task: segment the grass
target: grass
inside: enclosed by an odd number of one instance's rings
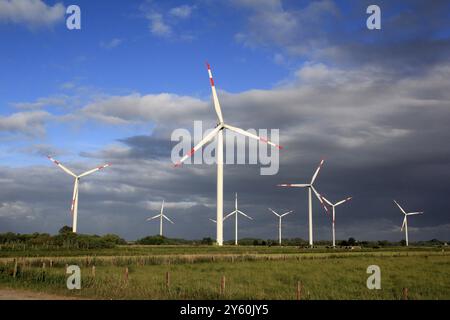
[[[14,263],[11,257],[0,259],[0,286],[15,288],[22,288],[69,296],[100,299],[295,299],[297,282],[302,282],[302,299],[402,299],[402,288],[408,288],[409,299],[450,299],[450,256],[447,251],[414,249],[394,251],[373,250],[357,252],[350,252],[319,249],[310,251],[291,248],[228,247],[224,248],[204,247],[146,247],[138,246],[124,251],[122,255],[84,256],[74,254],[70,257],[22,257],[18,259],[18,271],[16,279],[12,277]],[[79,265],[82,269],[82,290],[72,291],[66,289],[65,263]],[[366,281],[369,275],[365,272],[368,266],[374,264],[381,267],[381,290],[367,290]],[[226,276],[225,295],[219,295],[221,276]],[[165,278],[166,272],[170,272],[170,287],[166,288]],[[125,280],[124,271],[127,266],[129,273],[129,281]],[[95,263],[97,276],[92,277],[92,267]],[[41,267],[43,261],[46,262],[45,275]],[[49,258],[54,266],[49,268]],[[115,249],[119,252],[125,248]]]
[[[294,246],[271,246],[226,246],[222,247],[202,245],[195,246],[183,245],[157,245],[153,246],[147,245],[131,245],[117,246],[116,248],[98,249],[77,249],[57,248],[51,247],[47,249],[40,247],[33,248],[17,246],[13,251],[9,246],[7,250],[4,246],[0,245],[0,258],[5,258],[10,257],[14,258],[19,257],[50,257],[85,256],[128,256],[149,255],[192,254],[244,254],[248,253],[253,254],[270,254],[274,253],[285,254],[289,254],[308,253],[313,252],[318,253],[331,251],[324,247],[320,247],[312,249],[308,248],[305,249]],[[439,252],[443,249],[439,247],[385,247],[380,249],[368,248],[360,249],[354,251],[373,252],[405,252],[413,250],[416,251],[428,251]],[[349,252],[345,249],[336,249],[331,252]]]

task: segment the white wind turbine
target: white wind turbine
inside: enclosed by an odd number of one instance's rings
[[[399,208],[404,215],[404,218],[403,223],[401,229],[402,232],[404,228],[405,229],[406,245],[407,246],[409,245],[408,234],[408,230],[407,217],[411,215],[416,215],[425,213],[423,212],[416,212],[406,213],[404,209],[394,200],[394,202]]]
[[[334,204],[332,203],[324,197],[322,197],[325,202],[332,207],[332,238],[333,248],[336,246],[335,241],[335,208],[340,205],[352,199],[352,197],[349,197],[345,199]]]
[[[277,186],[284,187],[307,188],[308,188],[308,196],[309,218],[309,244],[312,248],[313,244],[313,232],[312,211],[312,192],[313,192],[321,203],[325,210],[328,212],[328,210],[324,204],[322,199],[320,195],[314,187],[314,183],[322,166],[324,162],[322,159],[312,178],[310,183],[308,184],[280,184]]]
[[[58,161],[54,159],[50,156],[48,156],[49,160],[56,164],[59,167],[68,174],[72,176],[75,180],[71,208],[71,212],[73,216],[73,221],[72,230],[75,234],[77,231],[77,222],[78,202],[78,196],[80,179],[91,174],[95,172],[103,169],[112,165],[106,164],[78,175],[75,174],[64,166]]]
[[[235,245],[238,245],[238,215],[240,214],[251,220],[253,220],[254,219],[244,213],[238,209],[238,201],[237,192],[235,195],[235,210],[223,218],[223,221],[226,221],[225,220],[233,215],[235,215]]]
[[[159,234],[162,238],[163,234],[163,218],[170,222],[170,223],[174,224],[175,223],[171,220],[163,213],[164,209],[164,200],[163,200],[160,212],[160,214],[159,214],[147,219],[147,221],[154,220],[152,219],[160,218],[160,232]]]
[[[179,166],[207,143],[217,136],[217,146],[215,156],[216,156],[217,172],[217,215],[216,219],[217,223],[216,236],[218,246],[223,246],[223,151],[224,147],[223,134],[224,129],[227,129],[243,135],[269,144],[280,149],[283,148],[282,147],[266,139],[250,133],[244,130],[224,123],[224,121],[213,78],[210,66],[207,62],[207,67],[210,80],[213,100],[218,122],[214,130],[207,135],[187,154],[183,156],[175,166]]]
[[[287,215],[293,212],[292,210],[280,215],[281,214],[279,214],[273,210],[274,209],[269,208],[270,211],[277,216],[278,216],[279,220],[279,245],[283,244],[282,243],[282,237],[281,233],[282,227],[282,218]]]

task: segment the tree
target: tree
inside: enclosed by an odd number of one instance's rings
[[[102,239],[107,242],[119,245],[125,245],[126,243],[126,241],[118,236],[119,235],[111,234],[107,234],[103,236]]]
[[[347,242],[349,246],[355,246],[357,242],[353,237],[350,237]]]
[[[64,234],[68,234],[72,233],[72,228],[68,226],[64,226],[59,230],[59,234],[63,235]]]
[[[212,238],[209,237],[205,237],[207,238],[203,238],[201,241],[201,244],[206,245],[212,245],[213,243],[213,242]]]

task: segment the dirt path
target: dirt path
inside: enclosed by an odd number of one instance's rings
[[[76,298],[48,294],[46,293],[42,293],[30,291],[11,289],[0,288],[0,300],[75,300]]]

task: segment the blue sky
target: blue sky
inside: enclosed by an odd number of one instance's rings
[[[303,196],[272,190],[278,182],[306,178],[325,154],[330,170],[321,187],[325,194],[333,193],[336,198],[354,194],[356,199],[343,219],[350,226],[340,236],[398,239],[396,213],[391,197],[398,197],[411,205],[434,213],[417,220],[416,238],[444,237],[450,233],[450,221],[446,212],[448,205],[439,195],[445,193],[449,154],[446,147],[449,97],[446,88],[449,77],[450,29],[450,10],[448,1],[376,1],[382,12],[382,30],[371,31],[366,28],[366,8],[374,1],[295,1],[291,0],[169,1],[77,1],[23,0],[26,6],[20,6],[18,0],[0,0],[0,136],[0,180],[10,186],[0,192],[0,230],[53,232],[67,221],[67,204],[70,199],[69,179],[50,164],[44,155],[51,153],[61,161],[80,170],[105,162],[113,162],[113,169],[86,182],[82,196],[80,227],[86,233],[116,232],[130,239],[145,235],[147,230],[140,222],[164,197],[178,220],[201,214],[207,224],[203,227],[182,228],[175,224],[174,234],[190,238],[201,238],[214,208],[213,175],[207,181],[202,173],[188,169],[170,172],[170,133],[177,128],[192,129],[193,120],[215,121],[205,60],[211,63],[225,118],[244,128],[278,128],[281,133],[281,142],[289,152],[282,156],[280,174],[269,179],[256,176],[257,168],[231,167],[225,187],[231,196],[237,188],[248,201],[247,210],[261,212],[264,206],[287,206],[299,210],[299,217],[285,234],[306,237]],[[65,9],[70,3],[81,7],[81,30],[67,30]],[[262,222],[249,227],[247,236],[268,237],[263,226],[272,221],[263,214]],[[324,239],[328,233],[326,217],[318,215],[317,233]],[[44,190],[55,188],[55,195],[49,198],[32,191],[40,188]],[[376,218],[366,204],[380,205],[381,216]],[[380,235],[369,232],[375,223],[385,232]],[[36,224],[37,217],[46,218],[47,224]],[[125,222],[124,213],[136,217]],[[391,181],[387,189],[384,181]]]
[[[93,97],[100,95],[116,95],[138,92],[143,94],[166,92],[208,98],[209,90],[204,64],[207,59],[220,71],[220,84],[230,92],[237,92],[254,88],[269,88],[290,74],[289,68],[276,64],[273,58],[276,49],[248,48],[234,41],[234,35],[245,25],[245,17],[237,15],[234,7],[226,4],[214,5],[210,3],[190,4],[180,1],[155,2],[125,1],[73,1],[69,3],[79,5],[82,13],[82,30],[68,30],[65,26],[65,17],[49,26],[45,25],[31,26],[26,23],[4,23],[0,25],[0,37],[8,44],[2,51],[0,87],[1,114],[6,116],[16,111],[15,103],[34,102],[41,98],[53,96],[66,96],[70,104],[72,95],[78,95],[73,108],[81,107]],[[72,127],[65,124],[47,124],[47,136],[41,138],[56,146],[60,147],[68,141],[74,141],[75,153],[86,147],[92,149],[127,134],[131,135],[130,129],[121,130],[116,127],[96,126],[97,135],[92,135],[88,125]],[[173,35],[160,35],[152,32],[146,14],[154,11],[162,14],[168,27],[172,29]],[[9,152],[9,156],[3,155],[2,159],[11,165],[23,164],[30,160]],[[186,18],[176,18],[168,13],[171,9],[187,6],[191,13]],[[64,109],[48,108],[51,114],[64,114]],[[143,133],[147,128],[139,127],[134,133]],[[58,1],[47,1],[48,6],[53,6]],[[184,33],[189,34],[189,39],[182,39]],[[90,143],[81,143],[73,140],[86,140]],[[75,90],[82,91],[80,95]]]

